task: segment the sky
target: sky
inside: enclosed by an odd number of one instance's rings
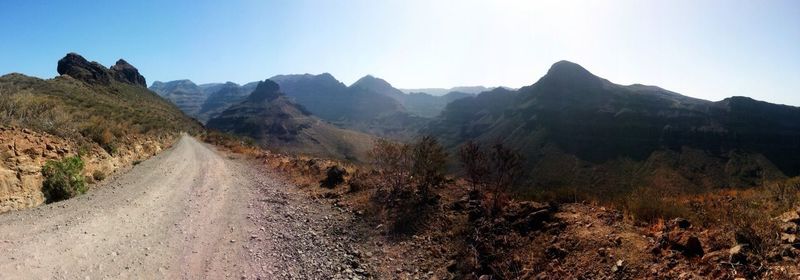
[[[347,85],[368,74],[383,78],[398,88],[421,88],[477,85],[518,87],[533,84],[557,61],[567,60],[580,64],[595,74],[616,83],[656,85],[685,95],[716,101],[731,96],[747,96],[770,102],[800,106],[800,1],[679,0],[557,1],[388,0],[208,1],[86,1],[2,0],[0,6],[0,73],[16,72],[44,78],[56,76],[56,61],[70,51],[109,66],[121,57],[137,67],[149,82],[188,79],[201,83],[232,81],[242,83],[265,79],[278,74],[309,73],[316,74],[329,72]]]

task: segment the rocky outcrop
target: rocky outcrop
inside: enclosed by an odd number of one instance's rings
[[[77,53],[70,53],[58,61],[57,72],[61,75],[67,75],[87,83],[94,84],[101,84],[105,85],[109,84],[112,78],[108,69],[96,62],[90,62]]]
[[[144,77],[140,75],[137,69],[122,59],[118,60],[115,65],[109,69],[94,61],[90,62],[80,55],[76,53],[70,53],[58,61],[57,72],[61,75],[67,75],[81,81],[91,84],[109,85],[113,81],[139,86],[146,87],[146,81]]]
[[[80,145],[72,141],[51,135],[26,129],[10,127],[0,127],[0,213],[20,209],[34,207],[44,203],[45,199],[41,191],[43,179],[41,169],[47,160],[59,160],[65,157],[77,155],[80,149],[87,149],[86,146],[79,149]],[[93,181],[96,174],[110,174],[123,167],[131,165],[134,161],[143,160],[160,152],[165,145],[171,143],[172,139],[134,138],[129,145],[121,145],[114,155],[109,154],[99,146],[95,144],[90,146],[81,157],[85,163],[84,174],[89,182]]]
[[[139,73],[138,69],[133,66],[124,60],[123,59],[119,59],[114,66],[111,67],[111,71],[114,76],[116,80],[127,83],[144,87],[147,87],[146,79]]]

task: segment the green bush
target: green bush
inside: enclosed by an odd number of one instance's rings
[[[81,173],[84,168],[84,163],[79,156],[74,156],[65,158],[59,161],[48,160],[42,169],[42,173],[44,180],[42,190],[47,203],[55,202],[63,200],[85,193],[87,190],[87,186]]]

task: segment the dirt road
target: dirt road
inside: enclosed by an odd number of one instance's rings
[[[324,203],[311,200],[293,191],[293,187],[250,161],[233,159],[187,135],[172,148],[120,175],[109,179],[103,185],[83,196],[33,209],[0,215],[0,279],[308,279],[336,279],[369,278],[369,268],[362,264],[357,250],[350,247],[357,239],[352,232],[352,217]]]

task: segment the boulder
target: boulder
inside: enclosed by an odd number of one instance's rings
[[[699,238],[687,231],[683,230],[674,230],[667,235],[668,243],[670,248],[677,251],[681,252],[685,256],[690,257],[703,256],[704,252],[702,245]]]
[[[514,203],[508,206],[503,216],[505,220],[510,222],[513,228],[523,233],[529,232],[529,231],[541,229],[545,223],[551,219],[552,213],[550,204],[525,201],[527,202]]]

